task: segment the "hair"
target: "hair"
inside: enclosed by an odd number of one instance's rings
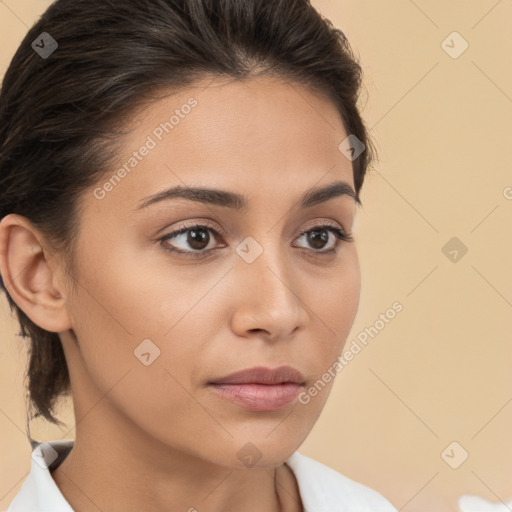
[[[108,172],[123,134],[122,128],[139,109],[156,98],[159,92],[178,91],[208,77],[223,77],[238,80],[260,76],[270,76],[307,87],[333,102],[339,113],[347,134],[354,134],[364,145],[364,150],[352,163],[357,204],[361,204],[359,194],[367,170],[377,154],[359,112],[357,104],[362,83],[362,70],[343,32],[314,9],[309,0],[56,0],[28,32],[13,57],[3,79],[0,97],[0,219],[12,212],[24,216],[43,234],[49,249],[64,255],[65,272],[72,290],[76,290],[75,250],[79,232],[80,198]],[[41,416],[52,423],[62,424],[54,415],[56,399],[71,392],[69,373],[59,335],[39,328],[11,298],[0,277],[0,286],[5,291],[10,308],[16,312],[23,338],[29,338],[29,359],[25,376],[28,381],[27,400],[34,417]],[[56,50],[44,59],[32,46],[46,31],[59,44]]]

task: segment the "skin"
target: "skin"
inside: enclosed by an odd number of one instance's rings
[[[119,168],[145,142],[156,126],[194,95],[199,104],[100,201],[91,190],[83,198],[77,257],[77,294],[73,294],[63,272],[63,254],[50,252],[43,235],[22,216],[10,214],[0,222],[0,269],[12,298],[38,326],[60,335],[70,373],[76,424],[74,449],[52,475],[67,500],[76,511],[131,511],[194,510],[201,512],[301,511],[302,505],[296,479],[285,461],[301,444],[317,421],[332,387],[333,379],[305,405],[295,400],[278,411],[254,412],[214,394],[206,382],[252,366],[293,366],[305,375],[306,389],[320,379],[340,355],[356,315],[360,296],[360,273],[355,241],[339,243],[337,254],[323,255],[319,253],[334,246],[336,237],[331,233],[323,245],[315,245],[302,234],[328,221],[352,234],[356,209],[355,200],[346,194],[300,211],[295,204],[306,190],[341,180],[353,187],[352,164],[337,148],[347,135],[335,105],[305,87],[266,77],[237,83],[216,78],[158,100],[137,114],[117,160]],[[135,209],[145,197],[179,184],[222,189],[245,194],[250,204],[244,212],[183,199],[160,202],[139,211]],[[190,252],[202,252],[187,243],[186,234],[165,243],[157,240],[186,224],[206,222],[222,234],[201,246],[213,250],[208,257],[193,259],[164,251],[162,243]],[[134,355],[134,349],[147,337],[161,350],[160,355],[147,367]],[[264,251],[251,264],[242,259],[235,250],[248,235],[255,239]],[[262,457],[249,469],[236,455],[249,442]]]

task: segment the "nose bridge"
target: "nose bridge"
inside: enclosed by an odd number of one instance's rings
[[[258,240],[248,236],[236,250],[242,257],[237,266],[241,285],[245,289],[242,293],[244,303],[251,311],[252,316],[263,320],[275,319],[284,327],[286,323],[299,323],[304,320],[302,303],[299,290],[297,290],[293,274],[293,266],[290,261],[290,253],[282,244],[280,238],[276,236],[275,229],[263,235],[258,235]]]

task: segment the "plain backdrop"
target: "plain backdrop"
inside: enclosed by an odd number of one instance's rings
[[[346,346],[372,326],[376,327],[362,351],[339,373],[325,409],[300,451],[385,494],[402,512],[452,510],[459,493],[476,493],[494,501],[512,499],[512,376],[511,371],[512,263],[512,68],[509,61],[512,48],[512,2],[508,0],[363,0],[313,0],[313,4],[345,32],[366,73],[360,107],[380,154],[375,170],[366,177],[355,230],[362,271],[362,287],[359,311]],[[30,446],[25,435],[24,382],[26,347],[4,297],[0,298],[0,509],[5,509],[19,489],[30,468]],[[0,77],[25,34],[50,3],[46,0],[0,0]],[[38,441],[74,437],[71,403],[63,401],[59,417],[69,425],[65,430],[34,422],[31,430]],[[404,309],[384,326],[376,321],[398,300]]]

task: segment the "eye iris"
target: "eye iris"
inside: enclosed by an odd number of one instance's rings
[[[308,242],[316,249],[321,249],[326,242],[328,242],[329,235],[328,231],[324,229],[325,230],[313,230],[309,232],[308,237]]]
[[[187,242],[192,248],[197,250],[201,250],[208,246],[210,236],[207,230],[199,228],[198,229],[194,228],[188,230]],[[202,247],[201,244],[205,244]]]

